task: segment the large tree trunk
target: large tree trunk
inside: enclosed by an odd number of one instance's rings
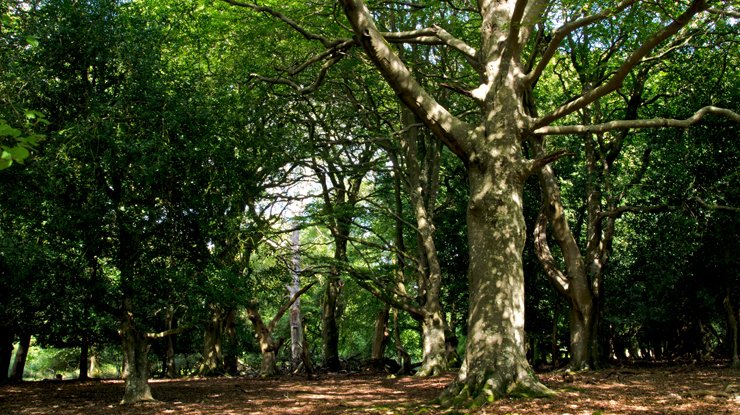
[[[8,376],[14,347],[13,346],[14,334],[6,328],[0,327],[0,384],[8,382],[9,378]]]
[[[125,389],[124,396],[121,402],[123,404],[130,404],[142,401],[150,401],[154,400],[148,383],[149,373],[148,354],[150,345],[145,333],[136,328],[133,319],[133,308],[130,299],[126,298],[124,301],[124,314],[120,330],[122,341],[124,364],[123,376]]]
[[[205,376],[222,375],[224,372],[223,355],[222,340],[226,317],[229,314],[217,306],[212,306],[209,320],[204,330],[203,359],[198,370],[198,375]]]
[[[482,404],[505,395],[528,394],[544,394],[549,392],[535,377],[525,355],[524,316],[524,282],[522,255],[526,232],[522,206],[523,177],[514,161],[520,159],[518,138],[513,136],[495,137],[500,143],[491,154],[491,161],[469,166],[470,199],[468,211],[468,234],[470,254],[469,276],[470,304],[468,320],[468,335],[463,366],[456,382],[447,389],[444,401],[455,396],[451,403],[473,399],[473,405]]]
[[[19,336],[19,344],[15,354],[12,370],[10,374],[10,380],[16,382],[22,381],[30,345],[31,335],[30,333],[24,333]]]

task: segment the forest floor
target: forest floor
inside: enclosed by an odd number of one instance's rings
[[[740,415],[740,371],[716,366],[632,366],[570,375],[556,372],[539,374],[540,379],[559,394],[553,399],[500,400],[473,411],[445,410],[430,403],[453,378],[454,374],[425,379],[410,377],[391,378],[385,375],[359,374],[323,374],[316,381],[294,376],[265,380],[243,377],[151,381],[153,394],[158,401],[127,406],[118,405],[123,393],[123,382],[113,380],[28,382],[0,387],[0,414],[55,415],[83,414],[88,415],[116,414],[129,415],[160,414],[201,415],[292,414],[358,414],[379,415],[402,414],[469,414],[608,415],[635,414],[648,415],[669,414],[716,415],[727,414]]]

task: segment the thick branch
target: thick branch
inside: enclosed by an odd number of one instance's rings
[[[672,36],[689,23],[693,16],[707,8],[706,0],[694,0],[687,10],[672,22],[646,41],[631,54],[606,83],[589,91],[578,98],[563,105],[551,113],[536,120],[534,127],[536,128],[548,125],[554,121],[585,107],[602,97],[618,89],[626,77],[637,64],[662,42]]]
[[[547,239],[546,231],[547,227],[547,216],[545,212],[546,207],[544,203],[540,211],[534,231],[534,242],[535,252],[546,273],[548,279],[552,281],[557,290],[567,297],[570,284],[567,277],[558,267],[554,258],[551,253]]]
[[[453,115],[426,92],[411,74],[407,67],[394,52],[378,30],[369,11],[362,0],[340,0],[346,14],[365,51],[391,87],[397,94],[403,103],[412,110],[419,119],[454,153],[464,161],[467,161],[470,148],[467,135],[473,131],[469,126]]]
[[[587,125],[548,126],[539,128],[533,132],[536,134],[545,135],[578,134],[583,133],[601,133],[612,130],[636,128],[663,128],[667,127],[678,128],[687,128],[698,122],[707,114],[712,114],[724,116],[735,122],[740,123],[740,115],[730,110],[711,106],[706,106],[697,111],[694,115],[683,120],[673,119],[658,118],[642,120],[617,120],[601,124]]]

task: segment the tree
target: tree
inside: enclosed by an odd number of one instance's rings
[[[740,121],[740,116],[730,111],[712,107],[703,108],[688,120],[618,120],[592,125],[554,125],[555,121],[572,122],[570,115],[589,106],[620,88],[628,75],[655,49],[684,28],[698,14],[706,12],[716,2],[696,0],[667,9],[640,5],[662,25],[652,33],[641,34],[632,50],[620,57],[621,62],[598,84],[562,103],[556,103],[539,116],[533,90],[567,35],[581,28],[615,18],[635,4],[635,0],[625,0],[616,5],[594,5],[592,10],[571,2],[483,0],[459,9],[480,25],[477,48],[438,26],[383,34],[377,27],[374,15],[361,0],[340,0],[354,34],[354,38],[333,40],[314,32],[274,10],[233,0],[225,2],[270,14],[291,26],[307,39],[321,43],[325,51],[317,55],[312,62],[323,62],[322,77],[341,56],[351,56],[349,48],[359,46],[402,101],[466,166],[470,195],[467,217],[470,255],[469,278],[470,305],[465,360],[458,378],[445,394],[447,402],[471,399],[477,404],[508,394],[549,392],[533,375],[524,353],[524,281],[521,256],[526,232],[522,210],[524,180],[561,156],[560,151],[529,159],[522,153],[522,143],[533,136],[665,126],[687,126],[712,112]],[[476,118],[456,115],[427,92],[392,48],[390,43],[422,43],[450,47],[461,54],[478,79],[476,88],[460,88],[479,108]],[[551,32],[545,22],[554,6],[566,11],[560,27]]]

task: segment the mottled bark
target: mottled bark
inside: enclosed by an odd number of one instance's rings
[[[291,364],[293,371],[301,364],[303,353],[303,329],[300,304],[300,299],[297,299],[290,308],[290,312],[289,316],[290,320],[291,340]],[[300,229],[294,229],[291,239],[293,253],[291,274],[293,279],[292,284],[288,285],[288,293],[293,296],[300,291],[300,273],[301,269],[300,246]]]

